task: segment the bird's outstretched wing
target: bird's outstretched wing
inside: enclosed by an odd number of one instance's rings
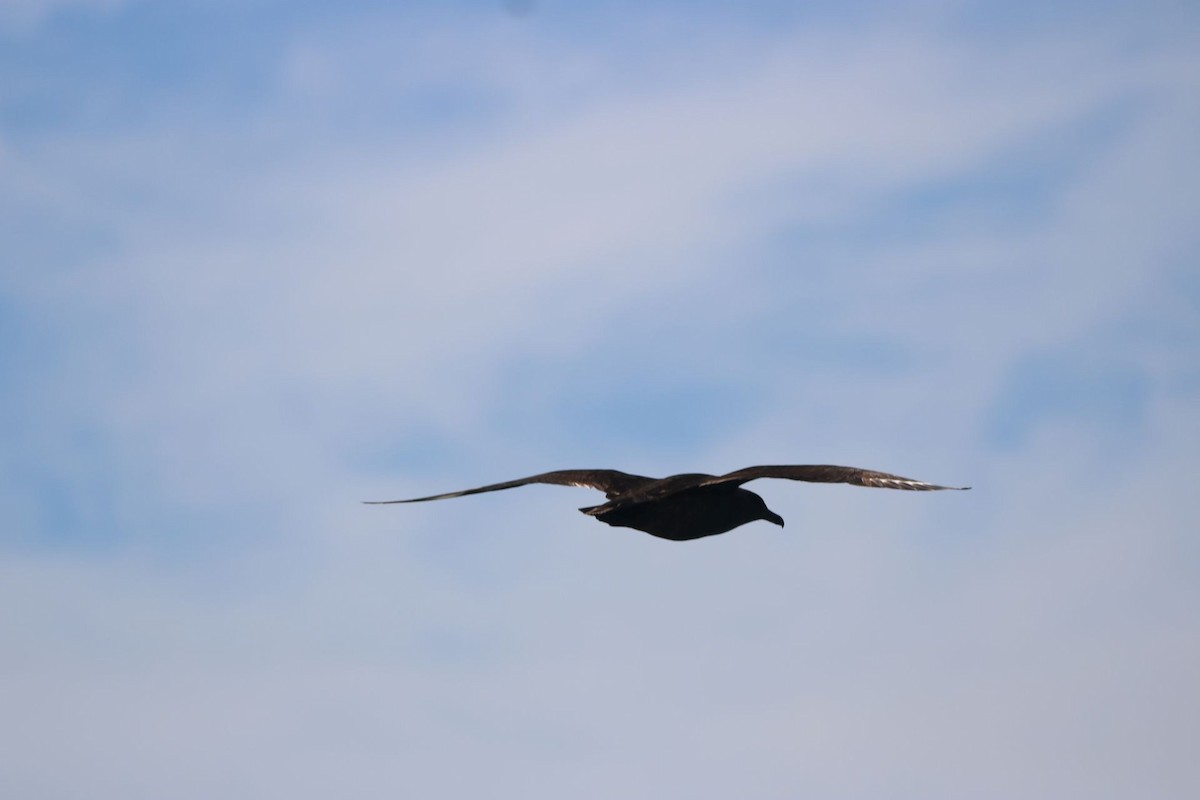
[[[369,504],[387,504],[420,502],[458,497],[513,488],[530,484],[550,484],[576,486],[600,489],[610,499],[652,481],[654,479],[613,470],[563,470],[549,472],[501,483],[493,484],[471,489],[424,497],[409,499],[382,501],[363,501]]]
[[[943,490],[965,490],[971,487],[952,487],[937,485],[892,474],[851,467],[828,465],[782,465],[778,466],[758,466],[746,468],[704,481],[701,485],[740,484],[760,478],[776,478],[811,482],[844,483],[867,487],[922,491]]]

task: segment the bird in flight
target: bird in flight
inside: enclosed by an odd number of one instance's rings
[[[964,490],[971,487],[946,487],[886,473],[850,467],[826,465],[752,466],[720,476],[690,473],[658,479],[611,470],[568,470],[547,472],[515,480],[454,492],[404,500],[364,501],[370,504],[412,503],[452,498],[513,488],[530,484],[553,484],[593,488],[605,492],[607,503],[578,509],[612,526],[633,528],[664,539],[683,541],[724,533],[754,520],[765,520],[783,527],[784,519],[770,510],[760,496],[741,487],[748,482],[762,477],[824,483],[843,483],[869,487],[919,491]]]

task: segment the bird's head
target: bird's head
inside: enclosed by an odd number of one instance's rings
[[[738,525],[743,525],[756,519],[764,519],[768,522],[773,522],[781,528],[784,527],[784,519],[767,507],[767,502],[753,492],[749,492],[740,487],[734,495],[738,509],[738,516],[743,519]]]
[[[745,493],[750,497],[754,508],[755,514],[754,519],[764,520],[773,523],[782,527],[784,526],[784,519],[779,515],[769,509],[763,499],[757,495],[750,492]]]

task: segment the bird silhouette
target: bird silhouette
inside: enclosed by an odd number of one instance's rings
[[[446,499],[502,490],[532,484],[552,484],[594,488],[604,492],[608,502],[578,510],[612,526],[633,528],[664,539],[685,541],[723,533],[755,520],[765,520],[783,527],[784,519],[770,510],[760,496],[741,487],[745,483],[762,477],[824,483],[843,483],[868,487],[918,491],[965,490],[971,487],[946,487],[886,473],[850,467],[826,465],[751,466],[722,476],[694,473],[681,474],[659,479],[610,470],[594,469],[552,471],[510,481],[459,491],[405,500],[365,501],[370,504],[410,503]]]

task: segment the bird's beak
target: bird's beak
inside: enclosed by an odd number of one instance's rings
[[[781,527],[784,527],[784,519],[779,515],[772,512],[768,511],[769,516],[765,517],[766,520],[775,524]]]

